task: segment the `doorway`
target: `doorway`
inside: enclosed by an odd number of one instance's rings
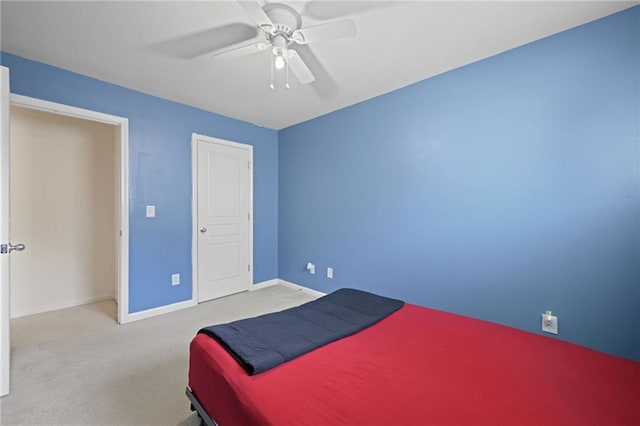
[[[118,128],[114,125],[13,105],[11,109],[10,164],[11,193],[10,232],[12,238],[25,244],[29,249],[10,258],[11,278],[11,317],[15,318],[112,299],[117,301],[117,239],[118,187],[117,183]]]
[[[128,140],[129,136],[128,119],[107,114],[9,93],[9,68],[0,67],[0,200],[0,238],[3,248],[0,258],[0,396],[8,394],[10,389],[9,373],[10,369],[10,299],[9,295],[10,283],[9,258],[20,253],[11,254],[20,244],[13,245],[9,234],[10,190],[9,186],[10,164],[9,152],[10,138],[10,105],[25,107],[31,109],[50,112],[65,116],[75,117],[117,126],[119,145],[118,149],[117,170],[118,205],[116,233],[117,247],[117,319],[119,323],[126,323],[133,320],[129,312],[128,268],[129,264],[129,192],[128,163],[129,153]]]
[[[128,119],[98,112],[42,100],[20,95],[10,94],[11,113],[16,109],[26,110],[32,114],[42,113],[52,115],[61,121],[70,120],[79,120],[89,127],[93,125],[104,126],[115,134],[115,142],[111,145],[113,150],[113,161],[111,173],[113,177],[109,198],[113,199],[113,207],[108,207],[101,211],[94,212],[91,214],[111,216],[112,220],[110,240],[116,242],[111,247],[113,260],[111,270],[115,284],[111,286],[101,294],[85,297],[81,294],[75,292],[75,300],[66,307],[91,302],[92,297],[96,300],[106,298],[113,298],[117,303],[117,321],[122,324],[132,321],[129,311],[128,271],[129,259],[129,233],[128,164],[129,153],[128,142],[129,133],[128,128]],[[100,204],[96,200],[103,195],[94,192],[90,197],[93,207]],[[78,236],[75,230],[73,234],[64,237],[73,241],[77,241]],[[100,245],[99,238],[93,238],[93,245]],[[98,247],[92,249],[94,253],[98,253],[102,250]],[[65,307],[64,303],[50,307]],[[26,251],[15,256],[27,253],[29,246]],[[57,226],[54,222],[48,226]]]

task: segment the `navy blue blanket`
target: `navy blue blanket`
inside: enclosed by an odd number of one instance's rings
[[[198,333],[204,333],[214,338],[233,355],[243,368],[251,375],[263,372],[324,345],[357,332],[374,324],[402,307],[404,302],[353,289],[340,289],[330,294],[297,307],[278,312],[241,320],[226,324],[212,326],[201,329]]]

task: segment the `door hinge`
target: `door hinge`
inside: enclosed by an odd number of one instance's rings
[[[248,169],[250,169],[250,162],[246,163],[248,164]]]
[[[248,220],[250,221],[251,220],[250,213],[249,211],[248,213]]]
[[[250,272],[251,271],[251,267],[249,263],[248,265],[248,271]]]

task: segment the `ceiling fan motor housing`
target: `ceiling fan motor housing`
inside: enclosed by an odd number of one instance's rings
[[[291,7],[281,4],[274,3],[265,6],[264,11],[274,24],[275,27],[272,31],[272,36],[283,35],[289,42],[289,38],[295,30],[299,29],[301,23],[300,16]]]

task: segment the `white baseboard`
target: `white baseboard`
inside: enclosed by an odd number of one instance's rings
[[[312,295],[316,297],[320,297],[326,295],[325,293],[292,283],[278,278],[262,282],[255,284],[251,287],[250,291],[257,290],[271,286],[276,285],[283,285],[289,287],[298,291],[302,291],[308,294]]]
[[[192,307],[197,305],[197,303],[190,299],[185,301],[146,310],[128,314],[123,318],[120,319],[120,323],[122,324],[140,320],[165,314],[187,308]]]
[[[282,285],[307,293],[316,297],[321,297],[326,295],[326,293],[325,293],[296,284],[281,279],[277,279],[278,283],[278,284]]]
[[[21,310],[11,311],[11,319],[27,316],[63,309],[71,308],[88,304],[108,300],[112,300],[112,295],[109,294],[105,295],[100,295],[53,304],[31,307],[25,310]]]
[[[278,279],[271,279],[273,280],[269,280],[258,283],[252,285],[249,291],[259,290],[260,289],[278,284]]]

